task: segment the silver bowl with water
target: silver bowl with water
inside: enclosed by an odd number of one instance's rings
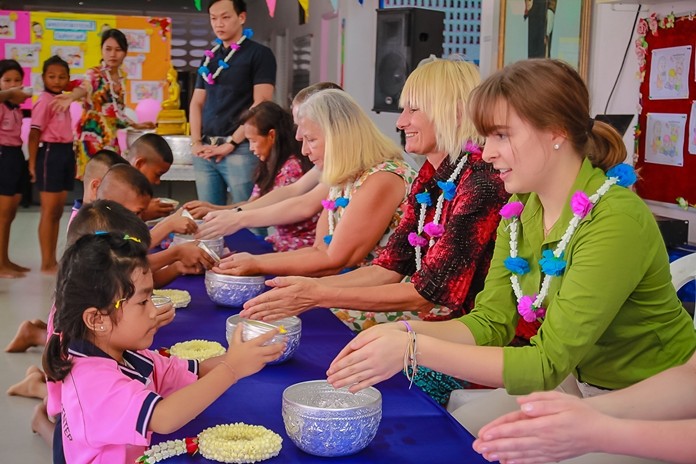
[[[273,365],[279,364],[289,359],[297,349],[300,343],[302,328],[302,322],[299,317],[293,316],[276,321],[268,323],[241,318],[238,314],[229,317],[226,322],[226,338],[229,344],[234,331],[241,320],[243,324],[243,328],[242,339],[246,341],[262,334],[274,328],[278,328],[282,326],[285,331],[285,334],[278,333],[271,341],[271,343],[284,341],[286,345],[285,349],[279,358],[267,364]]]
[[[210,270],[205,273],[205,285],[207,293],[213,302],[223,306],[240,307],[248,300],[262,293],[265,288],[265,276],[234,276],[216,273]]]
[[[292,385],[284,390],[282,397],[282,414],[287,434],[298,447],[307,453],[319,456],[333,457],[354,454],[365,448],[375,438],[382,414],[382,400],[380,392],[372,386],[355,394],[349,392],[346,388],[336,390],[324,380],[315,380]]]

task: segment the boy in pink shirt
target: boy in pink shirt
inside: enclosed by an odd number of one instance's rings
[[[30,269],[18,265],[10,261],[8,252],[11,223],[14,219],[21,196],[22,186],[27,182],[28,174],[22,148],[22,141],[20,136],[22,121],[22,113],[19,107],[30,95],[24,92],[21,86],[24,78],[24,71],[16,60],[0,60],[0,278],[12,278],[21,277]]]
[[[58,56],[52,56],[44,62],[42,78],[46,90],[41,93],[32,111],[32,123],[29,138],[29,170],[32,181],[36,183],[40,193],[41,207],[41,214],[39,226],[39,238],[42,260],[41,271],[52,273],[57,269],[56,250],[59,224],[68,191],[73,191],[76,168],[71,120],[69,111],[58,109],[54,103],[55,97],[62,94],[69,84],[69,68],[67,63]]]

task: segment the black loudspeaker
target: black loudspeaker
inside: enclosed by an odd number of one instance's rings
[[[400,112],[398,105],[400,94],[407,77],[420,62],[431,55],[441,57],[443,53],[444,12],[417,8],[391,8],[377,10],[377,32],[373,111]]]

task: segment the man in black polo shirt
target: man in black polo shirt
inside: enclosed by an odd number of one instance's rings
[[[238,120],[243,111],[263,101],[272,99],[276,73],[276,61],[270,49],[243,36],[243,26],[246,20],[246,2],[242,0],[211,0],[208,8],[211,24],[217,38],[216,47],[207,52],[199,71],[195,89],[190,104],[190,118],[193,160],[198,198],[220,206],[226,204],[228,190],[234,203],[247,200],[253,188],[253,175],[259,160],[251,153]]]

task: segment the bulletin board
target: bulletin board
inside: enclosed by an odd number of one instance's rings
[[[696,203],[696,106],[694,102],[696,95],[696,18],[692,15],[676,17],[672,15],[661,17],[653,15],[639,21],[636,48],[640,67],[639,76],[642,80],[640,87],[640,101],[641,109],[636,130],[637,140],[637,166],[640,178],[635,188],[642,198],[674,204],[678,197],[683,197],[691,203]]]
[[[99,65],[101,58],[101,33],[108,28],[116,28],[125,33],[130,47],[123,66],[126,77],[126,104],[133,109],[141,99],[150,98],[161,101],[167,94],[166,74],[171,64],[171,20],[167,18],[68,13],[13,11],[0,10],[0,59],[9,58],[16,59],[25,70],[24,86],[34,87],[34,100],[43,89],[41,77],[43,62],[52,55],[59,55],[69,64],[72,80],[81,79],[89,68]]]

